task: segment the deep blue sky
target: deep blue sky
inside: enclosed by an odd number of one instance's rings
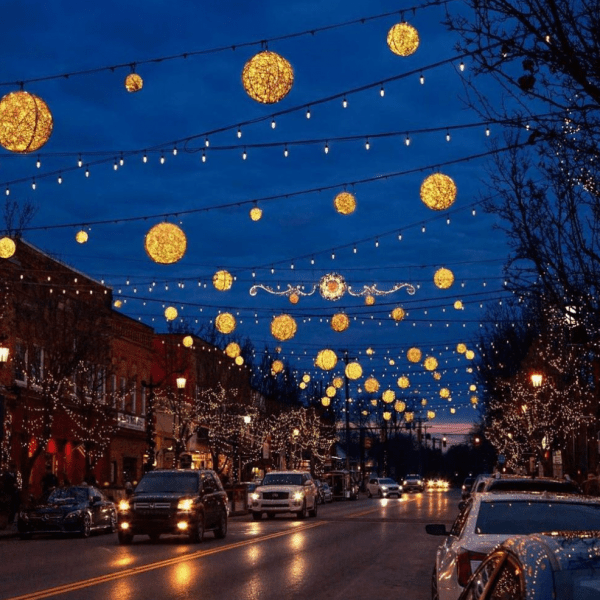
[[[43,97],[54,115],[54,131],[49,142],[36,155],[24,157],[0,152],[0,191],[9,184],[11,198],[34,201],[40,208],[24,239],[110,286],[127,298],[123,311],[164,331],[164,306],[172,303],[189,322],[207,322],[224,309],[236,314],[239,334],[251,338],[257,350],[281,345],[283,355],[299,370],[330,381],[332,374],[317,373],[312,364],[319,348],[347,349],[361,362],[366,376],[372,374],[400,394],[395,382],[400,374],[411,376],[411,398],[427,398],[438,423],[472,420],[469,362],[454,350],[459,341],[474,349],[485,307],[500,300],[505,239],[479,207],[473,215],[471,206],[486,188],[485,160],[460,161],[465,157],[486,152],[501,131],[485,136],[486,125],[452,130],[449,143],[444,129],[480,121],[462,102],[464,74],[459,71],[459,59],[433,69],[429,66],[455,57],[454,39],[441,23],[446,9],[441,5],[409,11],[413,4],[389,1],[218,2],[104,2],[92,4],[70,1],[13,0],[4,4],[0,54],[2,94],[18,89],[12,82],[25,81],[24,89]],[[123,82],[129,67],[78,76],[74,72],[275,38],[395,11],[397,15],[269,43],[268,48],[284,56],[295,67],[295,86],[279,105],[261,105],[248,98],[241,85],[242,67],[261,45],[136,66],[145,86],[138,94],[126,93]],[[251,284],[314,286],[323,274],[340,272],[355,289],[374,284],[385,290],[402,281],[419,287],[413,297],[401,290],[366,308],[362,299],[347,296],[333,304],[316,295],[293,306],[283,297],[247,293]],[[144,235],[162,213],[171,213],[188,237],[188,252],[177,265],[162,266],[152,263],[143,250]],[[431,212],[418,198],[423,177],[438,169],[452,177],[458,188],[457,202],[448,213]],[[354,186],[358,207],[352,216],[341,216],[333,210],[333,197],[344,187],[285,198],[286,194],[407,171],[413,173]],[[405,9],[404,18],[419,31],[421,42],[416,54],[402,59],[387,48],[386,35]],[[286,311],[297,318],[298,332],[294,339],[279,345],[268,332],[271,316]],[[437,381],[419,365],[409,365],[404,354],[412,344],[438,359],[443,379]],[[338,99],[318,105],[318,100],[415,71],[384,86],[386,96],[380,97],[380,86],[347,96],[348,108]],[[214,271],[225,267],[237,278],[231,292],[219,293],[210,284]],[[440,291],[433,284],[433,272],[443,265],[453,270],[457,281],[449,291]],[[334,333],[327,322],[333,312],[344,309],[353,320],[347,333]],[[249,201],[269,196],[281,197],[259,203],[264,217],[256,224],[248,218]],[[237,125],[298,106],[302,109],[276,118],[242,127],[242,139],[237,139]],[[73,238],[81,223],[91,227],[89,243],[80,246]],[[84,168],[72,170],[80,153],[84,164],[107,158],[85,178]],[[223,132],[211,135],[206,164],[200,160],[205,132],[224,128]],[[397,326],[388,314],[398,304],[410,314]],[[327,139],[330,151],[326,156],[323,142],[294,147],[294,141]],[[438,397],[442,385],[451,388],[452,403]],[[185,148],[173,141],[201,134]],[[59,74],[73,75],[36,82],[29,80]],[[374,139],[376,133],[401,132],[398,136]],[[334,139],[355,134],[361,139],[345,142]],[[143,164],[143,149],[157,147]],[[463,300],[466,310],[453,309],[455,299]],[[413,132],[438,126],[441,130],[427,134]],[[252,148],[253,144],[280,143],[268,148]],[[175,218],[176,212],[207,209]],[[112,169],[123,153],[125,166]],[[376,350],[371,358],[364,355],[368,346]],[[132,216],[150,218],[117,223]],[[449,406],[457,407],[456,418],[449,415]],[[286,141],[291,155],[282,156]]]

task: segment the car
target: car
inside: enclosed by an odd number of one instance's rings
[[[323,487],[322,487],[324,482],[318,479],[314,479],[315,484],[317,488],[317,492],[318,496],[317,496],[319,504],[323,504],[325,502],[324,498]]]
[[[441,477],[434,477],[426,480],[426,490],[430,492],[435,492],[448,491],[450,487],[449,481]]]
[[[407,492],[412,491],[423,492],[425,488],[425,484],[424,479],[419,475],[413,474],[409,474],[403,479],[402,486],[403,490]]]
[[[245,488],[246,498],[246,507],[250,508],[251,504],[251,495],[254,491],[260,484],[259,482],[242,482],[241,485]]]
[[[457,600],[476,567],[495,546],[511,536],[556,531],[600,530],[600,499],[574,494],[561,494],[546,492],[483,493],[468,499],[448,532],[444,524],[426,524],[427,534],[445,536],[443,544],[438,548],[432,575],[432,600]]]
[[[324,502],[328,503],[332,503],[333,501],[333,493],[328,483],[323,482],[321,487],[323,499]]]
[[[525,600],[531,598],[565,600],[569,599],[588,600],[600,597],[600,532],[575,532],[571,533],[557,532],[550,534],[538,534],[509,538],[489,554],[477,569],[458,600],[473,600],[496,599]]]
[[[17,522],[17,529],[21,539],[29,539],[34,534],[78,534],[86,539],[94,531],[103,530],[107,532],[113,532],[117,530],[117,512],[115,504],[106,498],[102,492],[95,486],[82,485],[61,487],[53,489],[43,502],[35,506],[20,511]]]
[[[260,486],[251,495],[252,503],[251,507],[252,518],[258,522],[264,513],[270,518],[274,518],[276,514],[287,513],[295,513],[297,517],[303,519],[307,516],[316,517],[318,504],[318,490],[310,473],[305,471],[273,471],[266,474]]]
[[[469,498],[473,485],[477,477],[469,476],[465,478],[461,487],[461,497],[463,501]]]
[[[368,481],[366,486],[367,490],[367,496],[370,498],[374,496],[377,496],[381,498],[385,498],[393,496],[400,498],[402,495],[402,486],[401,486],[391,478],[387,478],[371,477]]]
[[[481,491],[488,492],[529,491],[543,491],[561,493],[581,493],[581,489],[577,483],[569,479],[565,479],[545,477],[530,477],[515,475],[499,475],[491,476],[485,481]]]
[[[227,495],[218,476],[210,469],[161,469],[145,473],[132,494],[126,499],[120,501],[118,507],[118,539],[120,544],[131,544],[135,535],[148,535],[153,542],[157,542],[161,534],[173,534],[184,535],[192,542],[197,543],[202,542],[206,531],[213,531],[216,538],[224,538],[227,532],[228,518],[228,506]]]

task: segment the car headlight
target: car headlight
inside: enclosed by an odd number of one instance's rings
[[[382,485],[381,488],[384,492],[385,491],[388,489],[388,486],[384,485]]]
[[[119,501],[118,507],[119,511],[129,511],[130,507],[130,504],[128,500],[124,499],[123,499]]]
[[[184,499],[180,499],[177,506],[177,509],[183,511],[189,511],[192,509],[194,501],[192,498],[186,498]]]
[[[304,496],[305,495],[301,492],[298,492],[294,493],[293,499],[297,501],[303,500]]]
[[[250,499],[254,501],[256,501],[260,499],[260,494],[255,492],[250,494]]]
[[[81,510],[77,510],[69,513],[64,517],[65,519],[66,520],[79,518],[81,515],[82,511]]]

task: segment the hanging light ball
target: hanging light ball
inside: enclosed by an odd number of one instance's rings
[[[329,386],[326,388],[325,395],[331,398],[335,396],[336,394],[336,388],[333,386]]]
[[[265,104],[272,104],[281,101],[291,90],[294,80],[294,73],[291,64],[277,53],[266,50],[257,54],[247,61],[242,72],[242,84],[247,94],[256,101]]]
[[[215,327],[219,332],[224,334],[228,334],[234,331],[236,327],[236,319],[231,313],[225,312],[218,315],[215,320]]]
[[[433,210],[444,210],[450,207],[454,202],[456,198],[457,190],[455,183],[451,178],[441,173],[434,173],[426,178],[423,182],[420,189],[420,196],[423,203],[429,208]]]
[[[271,365],[271,369],[274,374],[277,374],[283,371],[284,367],[283,361],[279,360],[274,360]]]
[[[475,354],[473,350],[467,350],[465,353],[465,357],[470,360],[472,360],[475,356]]]
[[[392,415],[393,414],[389,411],[385,411],[384,410],[383,415],[384,420],[388,421],[391,419]]]
[[[339,377],[335,377],[332,382],[333,386],[338,389],[343,387],[344,382],[343,378]]]
[[[242,366],[244,363],[244,359],[241,355],[236,357],[235,358],[235,364],[239,366]]]
[[[307,386],[305,382],[303,381],[302,380],[299,384],[299,388],[302,389],[306,389]]]
[[[331,401],[332,400],[328,397],[326,396],[321,398],[321,402],[322,406],[327,407],[330,405]]]
[[[363,373],[361,365],[357,362],[349,362],[346,366],[345,371],[345,375],[351,380],[355,380],[361,377]]]
[[[450,396],[450,390],[447,388],[441,388],[439,391],[439,393],[440,397],[445,398],[449,398]]]
[[[327,300],[336,301],[342,297],[347,290],[347,285],[343,277],[336,273],[329,273],[322,277],[319,282],[319,291],[322,297]]]
[[[414,412],[406,412],[405,415],[405,421],[408,423],[412,422],[414,419]]]
[[[427,399],[423,398],[421,401],[421,405],[423,406],[427,406],[428,402]]]
[[[401,413],[402,412],[406,409],[406,404],[405,402],[401,400],[397,400],[394,405],[394,407],[396,411]]]
[[[450,413],[453,414],[457,413],[456,412],[456,409],[453,407],[450,408]]]
[[[344,313],[337,313],[332,316],[331,321],[331,328],[337,332],[342,332],[349,328],[350,321],[349,317]]]
[[[310,382],[311,377],[310,376],[310,375],[306,373],[306,374],[303,375],[302,380],[302,381],[306,383]]]
[[[395,399],[395,393],[392,389],[388,389],[383,392],[382,396],[382,400],[387,404],[392,403]]]
[[[404,22],[396,24],[389,30],[387,37],[387,43],[390,49],[394,54],[405,57],[414,53],[417,49],[419,45],[419,36],[417,30],[412,26]]]
[[[233,282],[233,278],[231,274],[226,270],[218,270],[213,276],[213,286],[219,291],[226,291],[232,288]]]
[[[140,91],[143,87],[143,79],[139,74],[135,73],[131,73],[126,76],[124,83],[125,88],[128,92],[133,93]]]
[[[369,294],[365,296],[365,305],[370,306],[374,305],[375,303],[375,297],[372,295]]]
[[[23,91],[17,91],[5,95],[0,101],[0,145],[11,152],[20,153],[28,153],[36,151],[48,141],[53,129],[53,120],[50,110],[44,101],[36,95]]]
[[[366,409],[364,409],[361,411],[361,415],[366,416],[368,416],[369,413],[368,412]]]
[[[366,392],[371,393],[376,393],[379,389],[380,385],[378,381],[375,377],[370,377],[365,380],[364,384],[364,388]]]
[[[399,322],[403,320],[405,316],[405,312],[403,308],[399,307],[395,307],[392,311],[391,315],[393,320],[397,322]]]
[[[374,398],[370,400],[371,405],[373,406],[377,406],[378,402],[377,398]]]
[[[454,276],[451,270],[444,268],[440,268],[435,272],[434,277],[434,282],[437,287],[441,289],[447,289],[451,287],[454,282]]]
[[[14,241],[9,237],[4,237],[0,239],[0,258],[8,259],[14,255],[16,251],[16,245]]]
[[[464,308],[462,301],[458,300],[456,300],[453,305],[456,310],[463,310]]]
[[[372,348],[370,347],[366,349],[365,353],[370,356],[375,354],[375,350]]]
[[[162,222],[152,227],[145,236],[145,249],[149,257],[155,262],[161,264],[172,264],[178,262],[184,255],[186,250],[187,244],[185,233],[176,225],[166,222]]]
[[[402,389],[406,389],[410,386],[410,382],[408,377],[404,376],[402,376],[398,378],[397,383],[398,387]]]
[[[315,366],[316,366],[324,370],[329,370],[334,369],[338,361],[337,355],[333,350],[329,349],[324,349],[319,351],[315,360]]]
[[[476,391],[477,388],[475,384],[471,384],[469,387],[469,390],[473,392]]]
[[[271,324],[271,333],[273,337],[280,341],[285,341],[293,338],[297,330],[296,322],[293,317],[287,314],[282,314],[272,318]]]
[[[467,351],[467,347],[466,344],[462,343],[458,343],[457,346],[456,351],[461,354],[465,353]]]
[[[476,405],[478,402],[478,397],[476,396],[472,396],[470,399],[471,404]]]
[[[189,335],[188,335],[184,337],[182,341],[183,346],[188,348],[193,346],[193,337]]]
[[[167,321],[171,321],[177,318],[178,314],[178,310],[174,307],[167,307],[164,312],[164,315],[167,320]]]
[[[389,361],[389,365],[393,366],[395,365],[395,361],[394,359],[390,359]]]
[[[339,213],[343,215],[347,215],[351,214],[355,211],[356,207],[356,199],[354,195],[350,193],[346,192],[342,192],[334,198],[334,204],[335,210]]]
[[[116,308],[121,308],[123,304],[122,300],[118,299],[114,301],[113,306]]]
[[[231,358],[236,358],[241,355],[241,350],[240,346],[236,343],[235,342],[231,342],[226,346],[225,351],[226,355],[230,357]]]
[[[422,354],[421,350],[419,348],[413,347],[407,351],[407,358],[409,362],[413,363],[417,363],[421,360]]]
[[[436,380],[440,380],[442,376],[441,375],[439,372],[436,371],[432,373],[432,375]]]
[[[426,357],[424,361],[424,366],[426,370],[431,371],[435,371],[438,365],[438,362],[436,358],[432,357]]]
[[[249,212],[250,217],[252,221],[258,221],[262,218],[263,212],[259,207],[253,207]]]
[[[291,295],[290,293],[289,299],[288,297],[290,303],[293,304],[297,304],[299,301],[299,295],[296,293],[292,293]]]
[[[85,230],[81,230],[76,233],[75,238],[78,243],[83,244],[87,242],[89,238],[88,234]]]
[[[435,418],[436,415],[435,411],[431,410],[427,411],[427,418],[431,420]]]

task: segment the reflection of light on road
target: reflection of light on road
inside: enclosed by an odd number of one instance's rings
[[[134,589],[132,585],[132,579],[128,578],[122,578],[115,582],[113,587],[108,594],[109,598],[121,600],[127,600],[133,596]]]
[[[388,505],[389,501],[387,498],[384,498],[380,500],[380,503],[382,507],[386,507]]]
[[[305,545],[306,537],[303,532],[299,532],[292,535],[289,540],[289,546],[295,553],[288,571],[287,584],[293,588],[300,589],[300,586],[305,584],[306,561],[303,554],[300,552]]]
[[[126,567],[130,565],[134,562],[134,556],[130,554],[126,553],[112,561],[110,566],[116,568],[122,567]]]
[[[290,537],[289,542],[290,547],[294,550],[301,550],[304,545],[305,541],[305,535],[301,532],[299,532],[294,534]]]
[[[179,590],[188,589],[192,582],[192,570],[190,562],[183,562],[174,566],[170,576],[170,586],[173,591]]]
[[[256,522],[254,523],[250,523],[249,526],[249,534],[253,535],[257,535],[261,532],[260,523]]]
[[[255,564],[262,555],[262,550],[261,552],[262,547],[258,544],[248,547],[246,551],[246,555],[249,564]]]

